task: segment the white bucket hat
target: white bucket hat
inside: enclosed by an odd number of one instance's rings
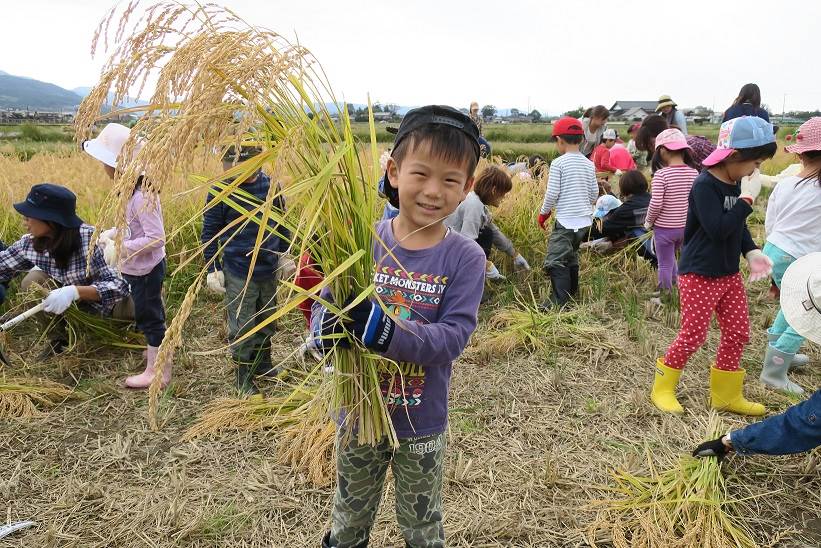
[[[83,147],[84,151],[96,159],[111,167],[117,167],[117,160],[125,142],[129,139],[130,131],[128,127],[115,123],[109,123],[103,129],[97,137],[83,142]]]
[[[787,269],[782,279],[780,302],[782,310],[789,325],[802,336],[816,343],[821,344],[821,252],[815,252],[804,256],[792,263]]]

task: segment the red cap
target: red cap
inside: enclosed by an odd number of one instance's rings
[[[584,135],[584,132],[582,122],[578,119],[569,116],[565,116],[553,123],[552,135],[553,137],[567,135]]]

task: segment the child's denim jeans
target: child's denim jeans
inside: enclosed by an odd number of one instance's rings
[[[821,444],[821,390],[817,390],[808,400],[790,407],[782,414],[770,417],[762,421],[732,432],[731,438],[734,449],[740,454],[760,454],[777,455],[798,453],[811,450]]]

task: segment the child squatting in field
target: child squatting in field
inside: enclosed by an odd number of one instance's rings
[[[49,183],[33,185],[24,201],[14,204],[14,208],[23,216],[28,233],[0,252],[0,284],[5,284],[18,274],[26,273],[21,283],[21,289],[27,291],[34,283],[53,288],[42,302],[44,314],[37,314],[43,332],[50,324],[48,345],[38,359],[44,359],[64,351],[68,345],[65,321],[61,318],[52,318],[64,314],[74,302],[79,301],[81,307],[98,314],[123,319],[131,319],[126,313],[130,307],[129,286],[104,259],[103,252],[97,245],[90,249],[94,228],[84,223],[76,213],[76,196],[67,188]]]
[[[147,196],[142,190],[143,176],[139,176],[126,207],[126,225],[122,245],[125,256],[120,259],[118,265],[119,271],[130,286],[134,307],[134,317],[137,329],[144,334],[147,343],[145,369],[143,373],[127,377],[124,384],[130,388],[144,389],[149,387],[155,375],[158,353],[166,331],[166,316],[162,293],[163,283],[166,272],[165,232],[159,195]],[[91,156],[101,162],[107,174],[113,181],[123,147],[130,135],[130,129],[119,124],[112,123],[105,126],[97,137],[83,143],[83,150]],[[162,366],[161,386],[165,387],[170,382],[172,374],[172,364],[170,360]],[[107,241],[107,245],[113,247],[117,229],[111,229],[101,234],[101,240]]]
[[[271,339],[275,332],[274,323],[269,323],[251,336],[239,341],[242,336],[266,320],[275,310],[277,284],[276,271],[279,266],[280,255],[289,248],[290,232],[270,219],[268,223],[270,230],[265,232],[253,267],[251,251],[255,248],[258,232],[266,229],[249,218],[258,206],[267,200],[271,187],[271,179],[258,169],[229,194],[236,206],[246,211],[241,213],[224,202],[214,200],[223,190],[217,186],[210,188],[206,202],[201,239],[204,249],[204,259],[209,271],[206,284],[213,291],[224,295],[224,303],[227,310],[228,338],[235,367],[235,387],[241,394],[256,394],[260,392],[254,381],[257,375],[276,377],[283,371],[272,364]],[[244,145],[238,150],[231,146],[222,158],[224,171],[231,169],[236,161],[246,161],[261,152],[259,148]],[[284,214],[285,204],[282,196],[275,196],[273,208]],[[253,214],[261,220],[261,211]],[[226,185],[233,183],[232,179],[224,181]]]
[[[657,358],[655,378],[650,399],[663,412],[682,413],[683,409],[676,397],[675,390],[684,367],[692,354],[705,343],[713,311],[717,315],[721,336],[716,359],[710,370],[711,408],[758,417],[766,412],[762,404],[749,401],[743,395],[744,370],[739,367],[742,351],[751,336],[746,295],[739,268],[739,256],[744,255],[750,266],[750,281],[765,279],[771,272],[772,262],[755,245],[746,224],[746,219],[761,188],[760,178],[749,177],[762,162],[773,155],[777,149],[771,125],[760,118],[743,117],[726,122],[721,126],[716,150],[702,162],[708,168],[698,176],[691,190],[679,270],[679,286],[681,309],[681,329],[663,358]]]
[[[395,361],[400,367],[382,370],[380,382],[400,446],[393,450],[386,438],[376,446],[357,444],[353,425],[345,421],[343,411],[337,434],[337,483],[331,517],[331,529],[322,540],[323,547],[350,548],[366,546],[382,495],[387,470],[390,465],[395,480],[397,523],[408,547],[441,547],[446,544],[442,520],[442,486],[448,412],[448,393],[453,361],[461,355],[478,322],[477,315],[483,288],[486,256],[479,245],[443,224],[472,188],[474,171],[479,157],[478,129],[469,117],[448,106],[429,106],[411,110],[404,118],[395,139],[392,155],[387,165],[385,192],[400,206],[397,217],[377,223],[376,232],[381,242],[374,244],[375,271],[374,280],[379,301],[366,300],[348,310],[348,319],[340,320],[317,301],[312,316],[315,334],[327,354],[337,344],[348,344],[346,338],[338,338],[344,329],[369,349]]]
[[[501,280],[505,278],[490,259],[491,249],[495,247],[513,258],[514,267],[521,270],[530,270],[529,264],[515,249],[513,244],[501,230],[493,222],[489,207],[497,207],[512,188],[512,179],[505,169],[491,164],[483,170],[475,181],[474,188],[457,208],[445,221],[446,226],[477,242],[483,250],[487,259],[486,266],[486,278],[490,280]]]

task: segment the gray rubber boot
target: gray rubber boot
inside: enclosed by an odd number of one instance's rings
[[[787,375],[789,367],[794,355],[785,353],[780,351],[772,345],[768,345],[763,367],[760,377],[761,382],[770,387],[787,392],[801,394],[805,391],[800,386],[790,380]]]
[[[793,359],[789,368],[790,370],[802,367],[808,364],[810,360],[806,354],[797,353]],[[767,334],[768,338],[768,343],[772,344],[778,340],[779,335],[770,334],[768,330]]]

